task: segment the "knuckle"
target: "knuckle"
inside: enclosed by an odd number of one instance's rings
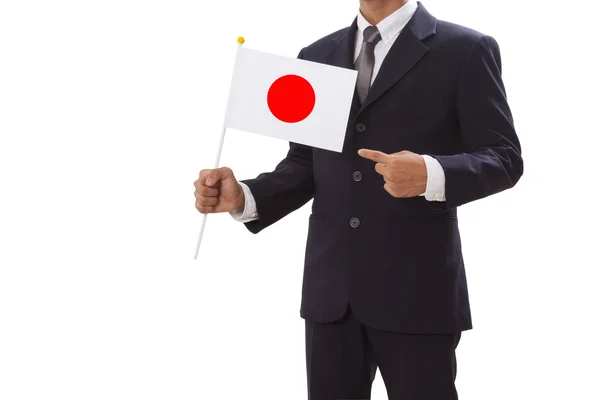
[[[209,213],[210,211],[210,207],[203,205],[197,205],[196,207],[199,212],[202,213]]]
[[[386,185],[384,187],[385,189],[392,197],[399,198],[399,192],[395,189],[388,183],[386,183]]]

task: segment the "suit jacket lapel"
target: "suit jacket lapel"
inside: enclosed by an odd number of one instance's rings
[[[419,3],[418,9],[407,25],[401,32],[395,41],[385,59],[378,73],[360,110],[362,111],[369,106],[400,80],[426,55],[429,49],[422,41],[435,33],[436,27],[436,19]]]
[[[334,42],[336,42],[332,51],[325,56],[325,63],[336,66],[349,69],[354,69],[354,61],[357,25],[357,20],[356,17],[349,28],[345,30],[341,37]],[[360,108],[360,103],[355,90],[351,108],[351,114],[355,114]]]

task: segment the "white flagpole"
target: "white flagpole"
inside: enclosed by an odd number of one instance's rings
[[[202,239],[207,219],[208,214],[202,214],[201,226],[198,237],[194,256],[194,260],[197,260]],[[224,120],[221,136],[216,158],[214,164],[214,169],[218,168],[220,163],[220,159],[224,142],[226,130],[226,125]],[[246,40],[242,37],[237,38],[238,45],[237,50],[241,48],[245,41]],[[236,55],[235,59],[237,59],[237,52],[236,50]],[[234,69],[235,67],[235,60],[234,62]]]

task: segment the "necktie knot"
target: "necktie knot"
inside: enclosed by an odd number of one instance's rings
[[[376,26],[371,25],[364,30],[363,35],[363,43],[367,43],[375,45],[381,40],[381,36]]]

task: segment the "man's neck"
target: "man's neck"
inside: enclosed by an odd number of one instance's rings
[[[360,0],[360,12],[371,25],[376,25],[384,19],[399,9],[406,4],[409,0]]]

